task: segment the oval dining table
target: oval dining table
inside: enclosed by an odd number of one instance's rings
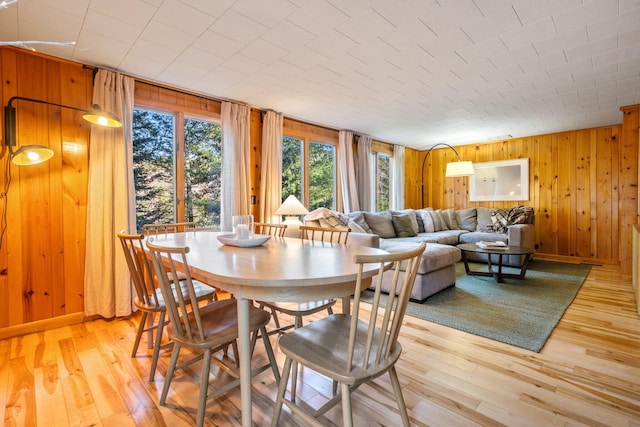
[[[341,245],[318,241],[273,237],[262,245],[251,247],[241,247],[222,244],[217,237],[228,233],[198,230],[150,237],[156,244],[171,247],[189,247],[187,257],[192,277],[203,282],[233,294],[237,301],[239,343],[240,347],[240,381],[242,426],[252,426],[251,369],[251,352],[244,349],[250,349],[249,308],[252,300],[287,302],[301,302],[332,298],[343,298],[343,312],[350,312],[350,296],[354,293],[358,268],[353,259],[355,254],[379,254],[387,252],[375,248],[353,245]],[[377,274],[377,267],[371,264],[362,272],[365,279]]]

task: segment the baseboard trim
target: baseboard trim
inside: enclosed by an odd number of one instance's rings
[[[40,332],[65,326],[81,323],[85,320],[83,312],[79,312],[70,314],[28,323],[2,328],[0,328],[0,340],[1,340],[27,334]]]

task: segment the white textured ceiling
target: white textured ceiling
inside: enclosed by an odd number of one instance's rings
[[[442,141],[454,145],[615,124],[621,122],[620,106],[640,103],[640,0],[543,0],[521,1],[479,0],[101,0],[19,0],[0,9],[0,41],[28,40],[77,41],[76,47],[35,46],[41,52],[121,72],[211,96],[244,102],[254,107],[277,110],[288,116],[339,129],[348,129],[380,140],[422,149]]]

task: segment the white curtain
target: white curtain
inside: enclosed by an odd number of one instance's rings
[[[372,191],[372,164],[371,137],[367,136],[360,136],[358,140],[357,151],[357,159],[356,176],[358,192],[359,208],[360,210],[373,212],[376,208],[373,206]]]
[[[268,111],[263,118],[262,143],[260,185],[260,217],[262,222],[273,222],[274,213],[278,208],[282,202],[281,190],[282,184],[282,152],[283,130],[283,115],[272,111]]]
[[[124,255],[116,236],[117,232],[123,229],[130,232],[135,231],[135,202],[133,180],[132,147],[132,128],[134,89],[134,79],[107,70],[99,70],[95,77],[93,97],[93,103],[114,114],[123,122],[123,128],[104,128],[96,125],[92,126],[89,148],[89,158],[86,239],[86,252],[84,284],[85,288],[84,303],[86,316],[99,315],[107,318],[129,315],[132,311],[133,300],[129,274]]]
[[[341,210],[346,213],[352,212],[360,210],[360,206],[358,197],[355,167],[355,162],[353,146],[353,133],[349,131],[339,131],[338,159],[338,169],[339,179],[341,186],[342,203]]]
[[[404,177],[405,147],[398,145],[394,145],[392,168],[392,177],[391,200],[391,209],[400,210],[404,209],[404,190],[405,182]]]
[[[245,105],[236,104],[228,102],[222,102],[221,111],[222,139],[222,161],[221,230],[229,232],[232,228],[232,216],[250,214],[250,193],[251,189],[250,180],[250,107]]]

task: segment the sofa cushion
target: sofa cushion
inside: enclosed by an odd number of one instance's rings
[[[364,232],[368,233],[372,233],[372,231],[369,227],[364,218],[364,215],[362,211],[354,211],[356,212],[347,213],[346,215],[349,221],[354,223],[358,225]]]
[[[461,234],[459,237],[459,243],[475,243],[481,241],[502,241],[506,243],[508,242],[507,234],[500,233],[486,232],[468,232],[470,233]]]
[[[387,211],[376,213],[363,212],[364,217],[365,221],[373,233],[378,235],[382,238],[391,238],[396,237],[395,230],[392,223],[392,217],[391,212]]]
[[[412,209],[404,209],[402,210],[391,210],[392,215],[399,215],[404,214],[408,215],[411,221],[411,227],[413,231],[417,234],[419,231],[419,225],[418,223],[416,211]]]
[[[456,210],[456,217],[459,228],[465,230],[472,231],[476,231],[477,223],[477,212],[476,208],[469,208],[465,209]]]
[[[434,231],[438,232],[436,231],[448,230],[448,228],[445,222],[441,209],[433,211],[429,211],[429,215],[430,214],[434,224]]]
[[[429,233],[435,231],[434,227],[434,223],[431,215],[432,209],[422,209],[415,212],[422,222],[422,229],[419,228],[419,233],[425,232]]]
[[[414,229],[410,215],[406,213],[392,213],[392,224],[395,231],[395,235],[398,237],[413,237],[417,235],[417,223],[416,225],[416,229]]]
[[[460,229],[456,216],[456,211],[454,208],[450,208],[441,211],[441,216],[443,219],[446,225],[449,230],[456,230]]]
[[[456,263],[461,260],[461,251],[455,246],[432,243],[428,243],[424,252],[418,270],[418,274],[425,274],[429,272],[437,270]],[[418,243],[400,242],[396,242],[396,238],[392,240],[385,240],[381,242],[381,249],[391,253],[405,251],[416,246]]]
[[[469,232],[465,230],[443,230],[443,231],[431,233],[433,238],[434,236],[437,243],[441,244],[450,245],[457,245],[459,241],[459,236]]]
[[[491,214],[493,210],[492,208],[482,207],[477,207],[477,223],[475,231],[484,232],[491,232],[488,227],[491,222]]]

